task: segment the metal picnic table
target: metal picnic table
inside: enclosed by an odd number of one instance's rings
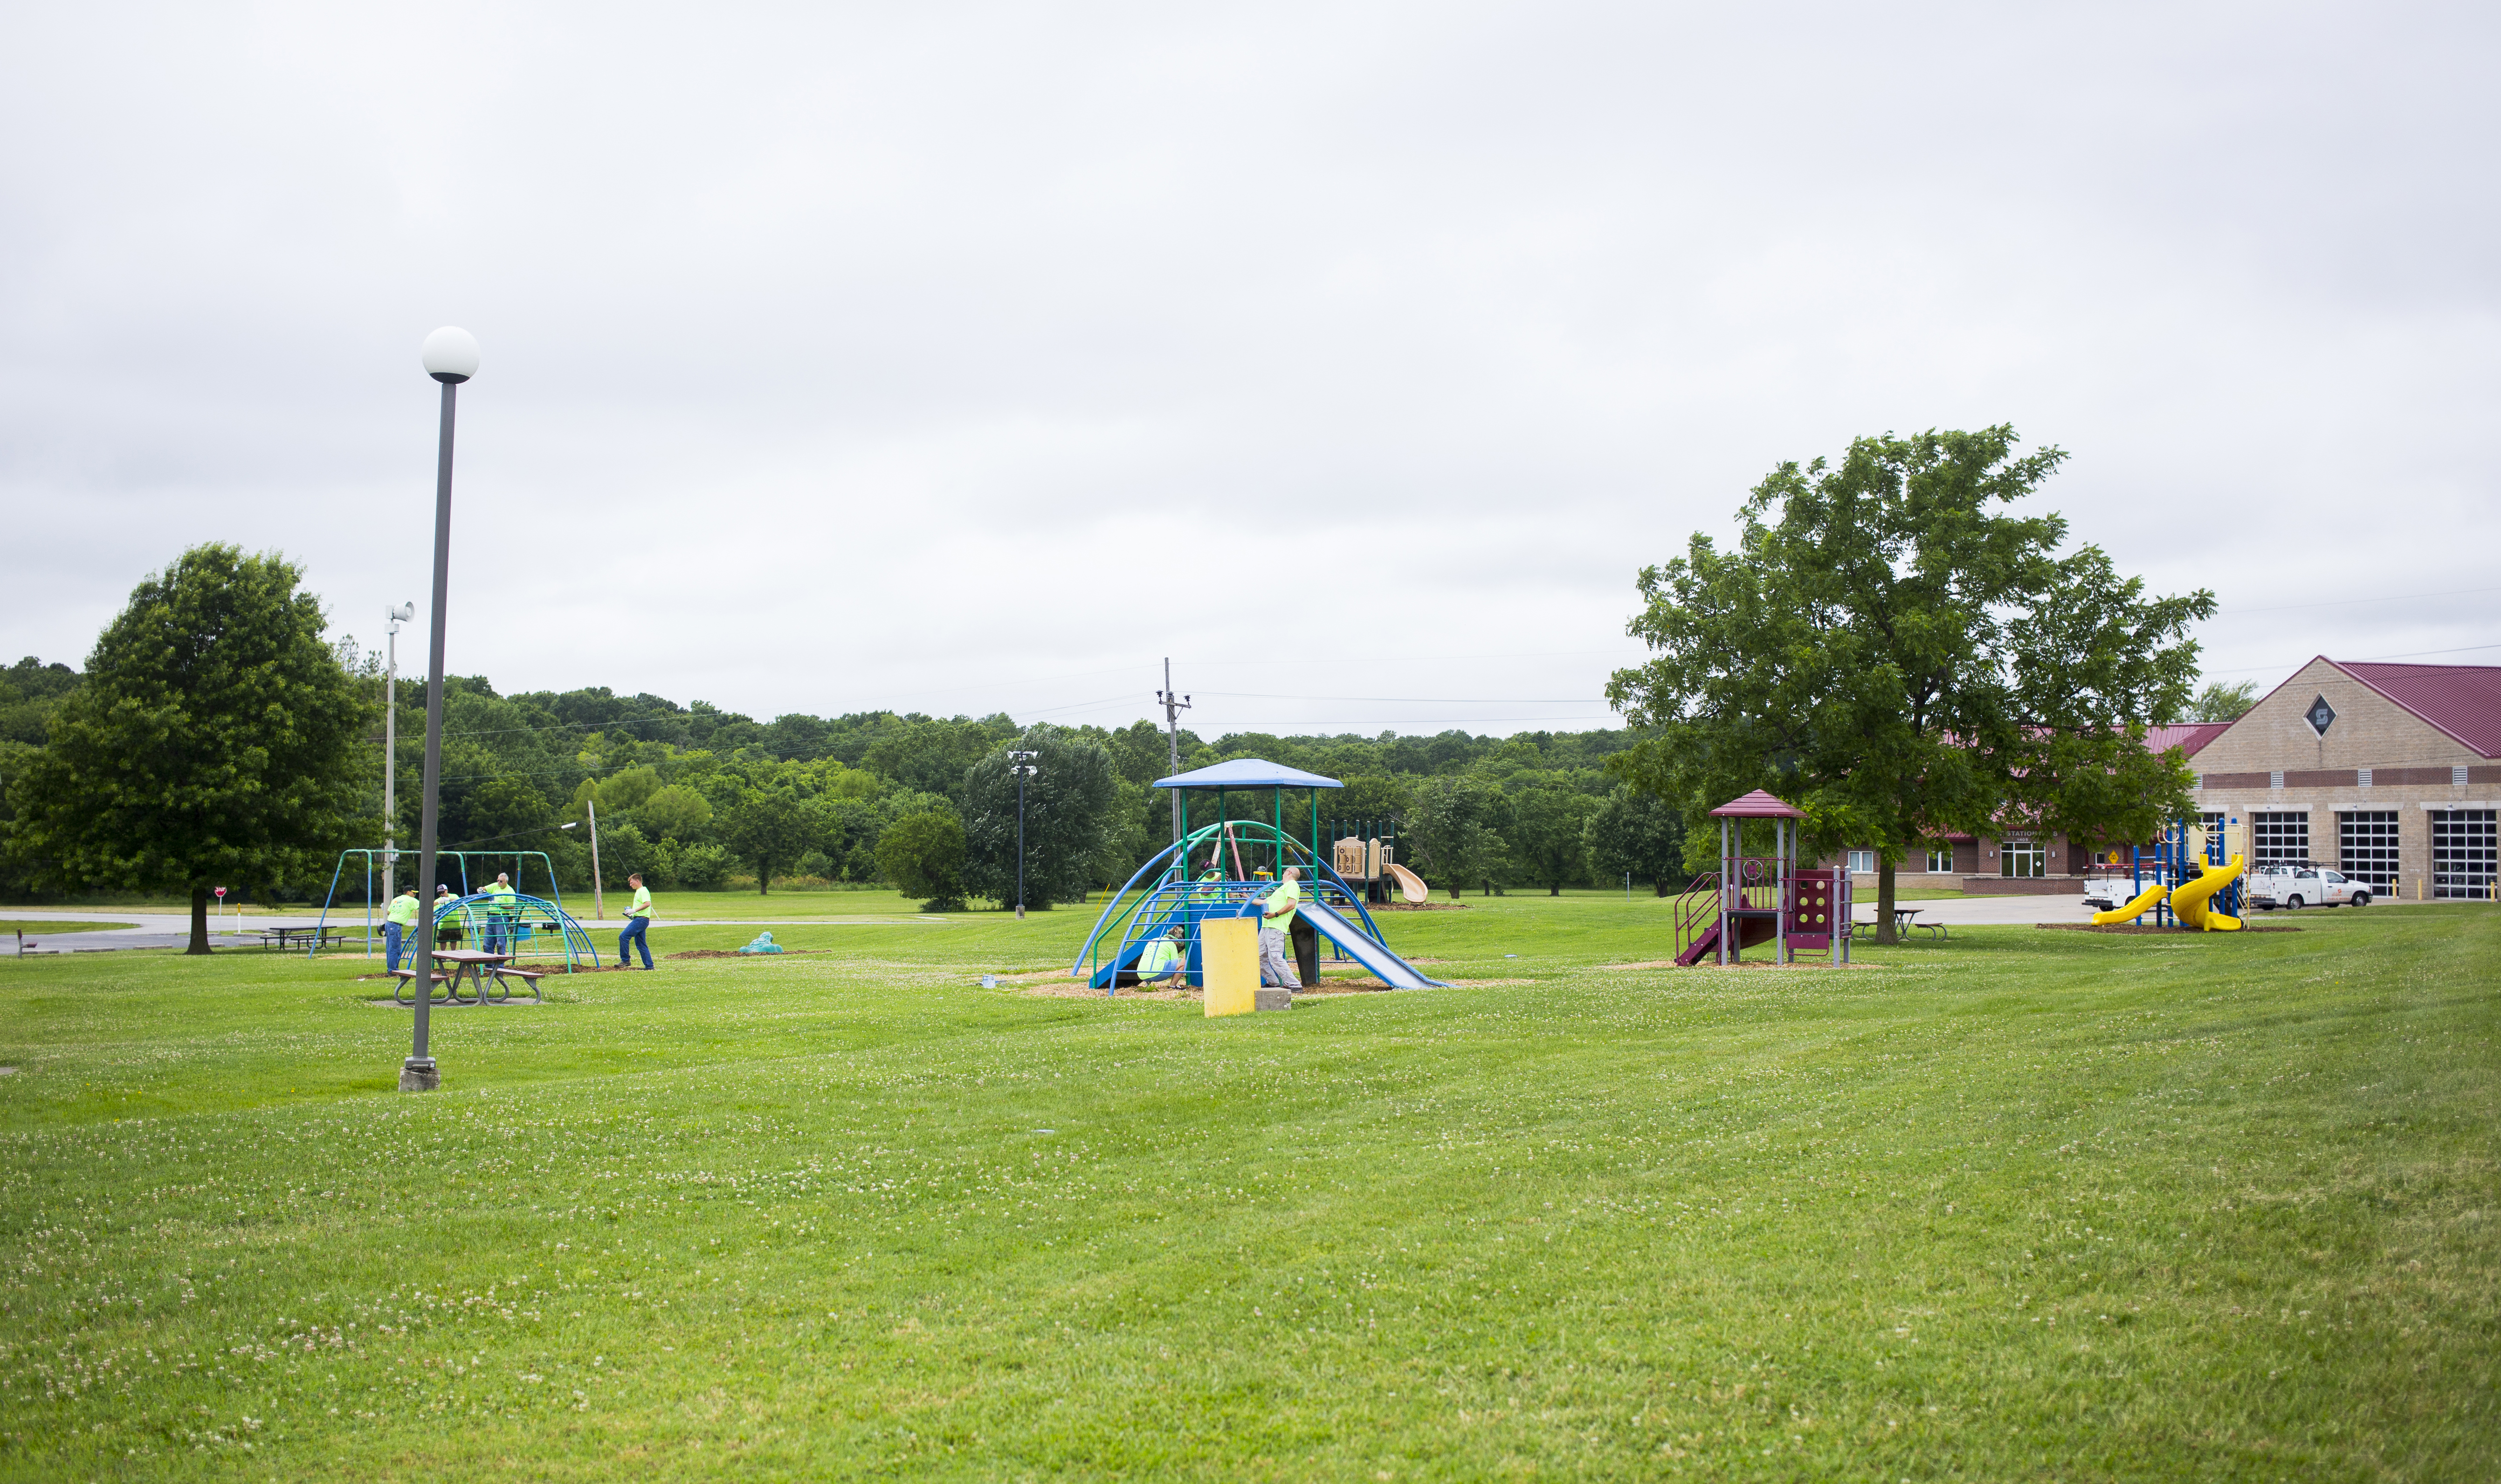
[[[445,1005],[484,1005],[510,1003],[512,998],[511,978],[519,978],[531,989],[531,1003],[544,1003],[536,973],[504,969],[513,961],[514,954],[439,948],[432,954],[435,964],[451,966],[449,974],[436,976],[446,989]],[[395,989],[394,998],[414,1006],[416,970],[396,971],[395,975],[406,995]],[[459,989],[464,980],[472,987],[472,996],[464,999]]]

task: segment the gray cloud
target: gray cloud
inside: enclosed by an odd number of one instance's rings
[[[1141,714],[1170,652],[1203,727],[1591,725],[1606,671],[1628,660],[1632,572],[1727,517],[1764,470],[1880,430],[2007,422],[2076,454],[2045,501],[2161,590],[2217,589],[2209,665],[2270,681],[2301,660],[2501,643],[2487,585],[2495,381],[2492,17],[2471,8],[1705,8],[1522,6],[949,8],[19,8],[0,33],[0,486],[14,569],[0,603],[10,651],[76,658],[141,574],[209,537],[297,554],[342,627],[371,639],[383,603],[425,594],[434,401],[415,347],[445,321],[479,335],[484,368],[464,395],[450,665],[516,688],[607,682],[751,711],[994,708],[1115,723]],[[1276,696],[1537,698],[1540,704],[1278,700]]]

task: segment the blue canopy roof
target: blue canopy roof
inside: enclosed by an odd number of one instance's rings
[[[1342,781],[1255,758],[1240,758],[1156,780],[1151,786],[1162,788],[1267,787],[1273,786],[1325,788],[1344,787]]]

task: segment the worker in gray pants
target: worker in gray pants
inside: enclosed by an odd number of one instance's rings
[[[1300,896],[1298,868],[1286,867],[1278,885],[1264,900],[1258,939],[1261,987],[1304,988],[1288,956],[1287,930],[1296,921]]]

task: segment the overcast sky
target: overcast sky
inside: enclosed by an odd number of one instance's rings
[[[473,331],[484,367],[462,395],[448,663],[510,690],[604,684],[758,714],[920,709],[1120,724],[1148,713],[1168,654],[1195,729],[1504,731],[1602,725],[1638,569],[1715,530],[1776,462],[1839,452],[1854,434],[2005,423],[2074,455],[2041,501],[2161,591],[2213,587],[2225,609],[2204,631],[2210,674],[2273,683],[2313,653],[2497,663],[2496,14],[2488,5],[1962,7],[1357,4],[1317,6],[13,6],[0,20],[0,650],[78,663],[139,577],[204,539],[288,552],[342,628],[378,646],[385,603],[417,600],[402,669],[422,673],[437,397],[417,346],[440,323]]]

